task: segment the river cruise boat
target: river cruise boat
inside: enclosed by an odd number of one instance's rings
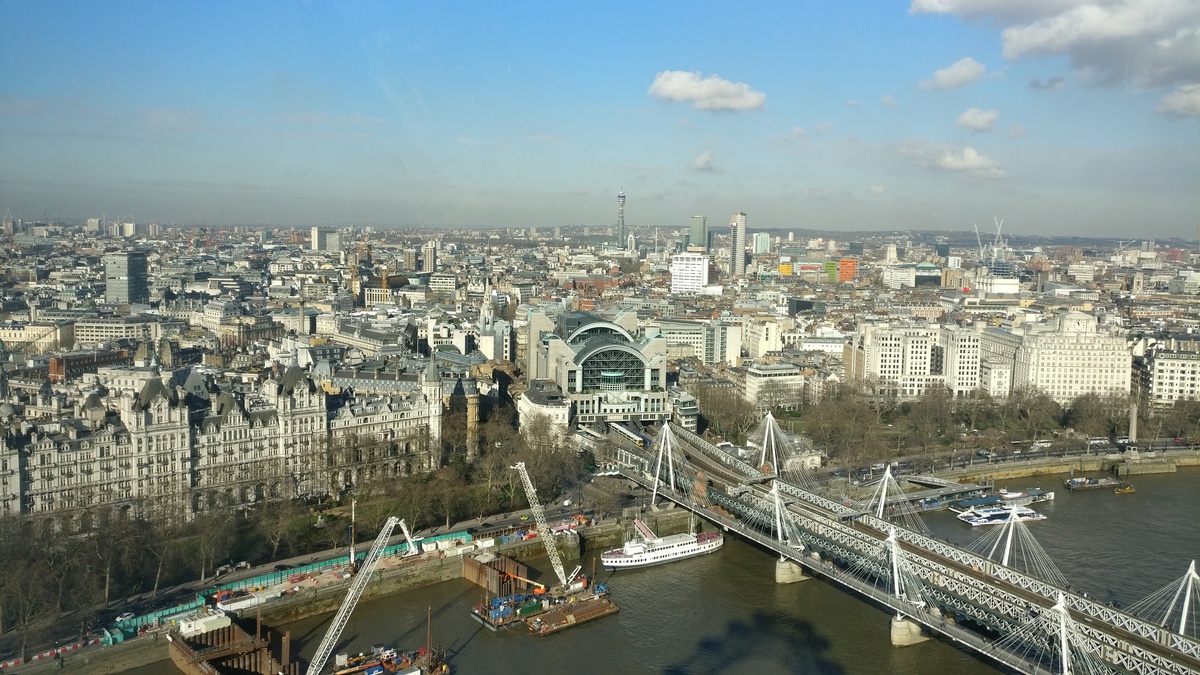
[[[636,519],[634,523],[636,534],[621,548],[609,550],[601,554],[601,562],[606,570],[612,570],[651,566],[702,555],[716,551],[723,546],[723,533],[697,533],[693,532],[659,537],[640,519]]]
[[[1040,488],[1029,488],[1025,490],[1011,491],[1004,489],[1000,490],[999,494],[1004,504],[1017,504],[1022,505],[1055,500],[1055,493],[1052,491],[1046,491]]]
[[[1128,485],[1128,482],[1112,477],[1092,478],[1082,477],[1072,477],[1064,481],[1064,485],[1068,490],[1075,491],[1106,488],[1110,488],[1114,489]]]
[[[1023,522],[1046,519],[1045,515],[1023,506],[1015,505],[1008,506],[977,508],[964,511],[957,516],[958,519],[969,524],[973,527],[991,525],[1005,524],[1015,514],[1016,520]]]

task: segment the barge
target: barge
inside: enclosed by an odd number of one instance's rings
[[[597,597],[590,599],[565,603],[545,613],[526,620],[532,634],[542,636],[551,634],[578,625],[614,614],[619,611],[619,607],[607,597]]]
[[[1125,481],[1111,477],[1093,478],[1075,477],[1064,480],[1064,487],[1069,490],[1076,491],[1107,488],[1112,489],[1124,487],[1129,484]]]

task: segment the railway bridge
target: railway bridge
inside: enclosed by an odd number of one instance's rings
[[[1103,604],[1071,591],[1061,577],[1010,564],[1011,534],[1001,560],[944,542],[902,522],[882,488],[875,509],[828,499],[804,470],[790,470],[784,435],[769,414],[762,426],[754,464],[675,425],[666,424],[638,465],[620,469],[620,475],[724,528],[777,553],[776,579],[784,583],[818,576],[845,587],[892,611],[892,642],[899,647],[939,634],[1017,672],[1034,674],[1118,673],[1200,675],[1200,642],[1194,620],[1200,585],[1193,563],[1162,617],[1149,618]]]

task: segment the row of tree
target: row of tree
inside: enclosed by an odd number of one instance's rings
[[[1063,406],[1037,390],[1019,390],[1000,400],[980,391],[966,398],[953,398],[945,388],[933,388],[921,397],[908,401],[867,385],[852,382],[832,389],[823,400],[788,410],[780,406],[774,411],[782,424],[808,436],[818,448],[840,464],[894,456],[919,455],[950,448],[974,448],[994,450],[1010,447],[1013,442],[1051,439],[1063,445],[1084,443],[1088,437],[1109,437],[1128,434],[1131,405],[1130,397],[1085,394]],[[701,428],[738,442],[760,421],[763,413],[728,388],[700,385],[692,390],[701,410]],[[1140,438],[1179,438],[1200,442],[1200,401],[1179,401],[1171,408],[1159,411],[1143,405],[1138,408]]]

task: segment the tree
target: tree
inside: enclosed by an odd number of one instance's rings
[[[295,527],[304,514],[303,510],[297,502],[288,499],[267,502],[259,507],[256,512],[256,529],[271,547],[271,559],[276,559],[282,545],[286,542],[290,544],[293,537]]]
[[[438,473],[428,485],[427,495],[439,516],[444,516],[445,527],[449,528],[452,524],[453,519],[461,507],[464,494],[464,486],[452,472],[443,471]]]
[[[593,483],[588,485],[584,493],[589,501],[591,508],[599,519],[603,519],[609,516],[620,512],[623,501],[623,496],[614,484],[608,481],[602,483]]]
[[[1072,428],[1077,432],[1089,437],[1107,437],[1115,433],[1127,415],[1128,401],[1125,397],[1103,396],[1093,393],[1089,393],[1074,398],[1064,416],[1064,425]]]
[[[91,531],[86,538],[90,545],[90,554],[97,564],[97,568],[103,579],[103,602],[106,607],[111,597],[116,561],[124,557],[128,549],[134,545],[134,531],[131,527],[131,522],[115,516]]]
[[[909,432],[910,445],[919,445],[926,452],[935,446],[953,424],[951,402],[948,392],[944,387],[935,386],[929,388],[919,400],[908,406],[908,413],[904,418],[904,423]]]
[[[181,529],[167,521],[156,522],[143,522],[139,529],[138,544],[139,549],[146,551],[154,558],[155,570],[151,596],[157,597],[158,592],[165,564],[178,548]]]
[[[217,561],[225,558],[228,554],[233,538],[233,527],[234,523],[231,513],[224,511],[211,511],[198,516],[191,525],[191,552],[194,560],[198,565],[199,578],[202,583],[210,571],[215,569]]]

